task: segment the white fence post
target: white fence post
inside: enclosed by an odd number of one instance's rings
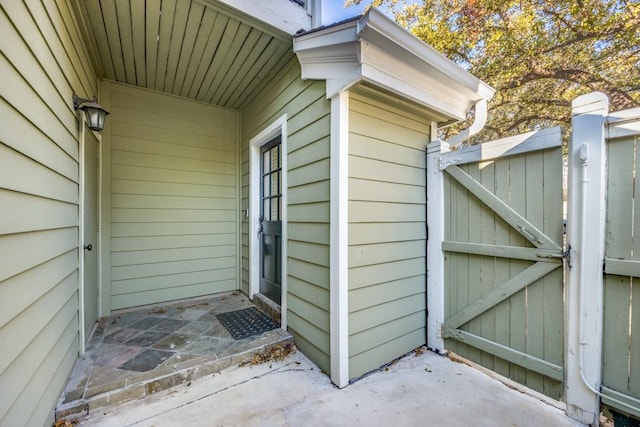
[[[429,348],[441,354],[445,351],[441,328],[444,318],[444,254],[442,250],[442,244],[444,237],[444,173],[440,168],[440,159],[443,146],[448,148],[447,144],[439,140],[435,140],[427,146],[426,172],[427,176],[426,182],[427,194],[427,225],[428,229],[427,252],[427,344]]]
[[[578,97],[572,104],[572,123],[573,129],[568,151],[568,163],[569,169],[567,239],[571,254],[566,293],[566,322],[567,340],[565,348],[565,372],[567,415],[586,424],[597,426],[599,421],[600,403],[599,395],[602,371],[603,291],[603,270],[606,210],[605,198],[606,188],[605,170],[606,166],[605,135],[605,120],[608,113],[608,98],[603,94],[598,92]]]

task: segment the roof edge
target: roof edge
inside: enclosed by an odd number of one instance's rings
[[[441,113],[440,121],[463,120],[470,109],[481,100],[490,100],[496,91],[481,80],[461,68],[436,50],[401,27],[377,9],[370,9],[366,14],[294,36],[294,50],[302,66],[302,78],[327,80],[327,98],[333,97],[335,90],[342,91],[362,81],[366,81]]]

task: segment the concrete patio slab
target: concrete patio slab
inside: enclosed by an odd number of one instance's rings
[[[93,412],[81,420],[81,426],[171,426],[178,425],[201,426],[493,426],[581,426],[581,424],[569,419],[560,408],[543,402],[525,393],[512,389],[471,367],[426,351],[421,355],[410,354],[387,368],[366,377],[341,390],[334,387],[327,376],[298,351],[282,361],[249,366],[228,368],[219,374],[210,375],[139,400]]]

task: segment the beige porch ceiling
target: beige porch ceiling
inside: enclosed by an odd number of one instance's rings
[[[74,6],[95,67],[100,77],[109,79],[226,107],[238,109],[251,100],[252,96],[287,57],[291,55],[291,36],[213,0],[74,0]]]

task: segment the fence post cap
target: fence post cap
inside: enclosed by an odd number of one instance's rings
[[[572,101],[572,111],[573,115],[589,113],[604,109],[604,114],[608,113],[609,98],[603,92],[592,92],[578,97]]]

